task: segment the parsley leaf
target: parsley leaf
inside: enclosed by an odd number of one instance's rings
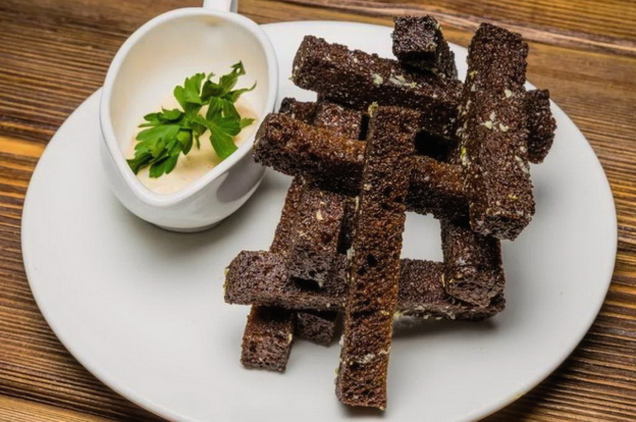
[[[251,87],[247,88],[238,89],[236,90],[230,91],[223,96],[223,97],[233,103],[236,102],[241,95],[246,92],[252,91],[256,87],[256,83],[254,83]]]
[[[183,85],[177,85],[172,93],[182,109],[163,109],[159,112],[151,113],[144,116],[144,122],[138,126],[143,129],[136,136],[135,156],[127,161],[132,171],[136,174],[142,169],[149,166],[149,177],[159,177],[172,171],[175,167],[181,153],[188,154],[194,145],[200,149],[200,138],[208,129],[210,133],[210,141],[216,153],[221,159],[225,159],[237,149],[233,139],[244,128],[253,123],[254,119],[241,117],[234,104],[243,93],[253,90],[256,84],[248,88],[234,89],[240,76],[245,75],[245,70],[242,61],[232,65],[230,73],[221,76],[217,82],[212,81],[213,74],[197,73],[185,79]],[[200,110],[207,105],[207,110],[203,116]]]
[[[198,112],[203,104],[203,101],[200,95],[202,81],[206,78],[204,73],[198,73],[185,79],[183,86],[176,86],[173,92],[173,94],[185,112],[189,114]]]

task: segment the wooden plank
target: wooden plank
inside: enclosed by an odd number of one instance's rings
[[[26,422],[36,420],[43,422],[57,422],[61,421],[72,422],[107,422],[112,420],[109,419],[62,409],[47,405],[41,404],[36,402],[7,397],[8,396],[0,396],[0,420],[16,422]]]
[[[618,54],[636,55],[636,32],[630,22],[636,21],[636,7],[626,1],[597,2],[593,0],[565,1],[555,1],[543,0],[535,2],[498,1],[492,0],[481,2],[466,0],[455,1],[445,0],[430,1],[425,3],[414,1],[350,1],[344,2],[337,0],[287,0],[292,3],[373,16],[420,15],[428,14],[433,16],[443,24],[465,30],[474,31],[481,22],[490,22],[522,34],[525,39],[535,41],[578,48],[584,48],[610,52]],[[539,7],[542,13],[536,13]]]
[[[425,4],[413,1],[365,1],[305,0],[283,1],[241,0],[241,11],[260,22],[318,19],[355,20],[389,25],[391,12],[434,13],[443,22],[449,40],[466,46],[475,26],[483,17],[521,31],[532,40],[528,78],[540,87],[550,88],[553,97],[582,129],[601,161],[611,183],[618,212],[619,234],[618,254],[613,281],[604,306],[590,331],[571,357],[548,380],[487,421],[527,420],[532,421],[623,421],[636,420],[636,156],[634,105],[636,101],[636,60],[633,48],[636,41],[636,3],[629,1],[558,0],[520,1],[431,0]],[[121,42],[140,24],[160,12],[198,2],[175,0],[120,2],[97,0],[43,0],[36,2],[6,0],[0,4],[0,18],[5,28],[0,34],[0,420],[95,420],[92,415],[121,420],[158,420],[105,387],[77,363],[55,338],[35,305],[24,274],[20,245],[21,209],[30,175],[46,143],[64,119],[86,96],[99,87],[111,58]]]

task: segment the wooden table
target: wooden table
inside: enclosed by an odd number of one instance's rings
[[[522,33],[530,43],[529,79],[539,87],[550,88],[554,100],[566,111],[587,137],[601,161],[612,186],[618,214],[618,254],[612,284],[603,308],[590,331],[569,359],[544,382],[509,407],[486,419],[490,421],[530,420],[535,421],[636,421],[636,81],[636,3],[632,0],[544,0],[534,1],[504,0],[429,0],[426,5],[413,1],[365,1],[309,0],[283,1],[240,0],[240,12],[259,22],[317,19],[353,20],[391,25],[390,15],[431,13],[443,24],[448,40],[465,46],[478,23],[486,20]],[[33,169],[46,144],[65,118],[91,93],[101,85],[108,65],[118,47],[135,28],[155,15],[171,9],[200,3],[188,0],[41,0],[37,1],[3,0],[0,4],[0,222],[0,420],[31,421],[158,420],[105,387],[74,360],[54,336],[35,305],[24,272],[20,247],[20,224],[23,200]]]

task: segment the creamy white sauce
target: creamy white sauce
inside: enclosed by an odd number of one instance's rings
[[[187,155],[180,154],[175,168],[168,174],[164,174],[157,178],[150,178],[149,173],[149,167],[145,167],[138,172],[137,176],[141,183],[151,191],[162,194],[170,194],[178,191],[191,184],[211,170],[222,161],[215,152],[209,138],[211,134],[207,131],[200,136],[200,148],[197,149],[195,140],[193,140],[193,147]],[[258,118],[247,100],[241,96],[234,105],[242,118]],[[253,135],[257,127],[257,121],[246,127],[234,138],[234,142],[237,147]],[[126,156],[130,158],[134,157],[134,148],[138,141],[135,138],[137,131],[129,146]],[[162,106],[166,109],[180,108],[173,97],[170,101],[166,101]],[[205,106],[201,111],[205,114]]]

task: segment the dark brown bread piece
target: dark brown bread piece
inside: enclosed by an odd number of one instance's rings
[[[442,282],[446,269],[444,263],[418,260],[402,259],[401,264],[401,277],[397,311],[395,315],[396,319],[404,317],[462,320],[480,320],[491,317],[504,309],[505,303],[503,293],[495,297],[485,306],[474,306],[453,299],[446,293]]]
[[[326,284],[322,289],[317,289],[314,284],[290,279],[287,274],[285,257],[267,251],[243,251],[231,262],[226,276],[225,289],[225,299],[227,303],[246,305],[254,304],[273,305],[294,310],[310,309],[320,311],[341,311],[344,307],[346,296],[345,271],[344,264],[339,271],[335,282]],[[467,319],[479,319],[491,316],[503,309],[502,302],[493,301],[486,307],[473,306],[454,299],[445,293],[442,283],[444,271],[444,263],[402,259],[401,266],[397,309],[399,313],[424,318]]]
[[[354,139],[358,139],[362,131],[363,114],[361,111],[349,109],[339,105],[322,100],[315,102],[302,102],[292,98],[287,97],[282,100],[279,113],[284,114],[308,124],[333,130],[343,137]]]
[[[256,139],[254,154],[256,160],[286,174],[292,175],[303,174],[321,182],[321,186],[351,195],[358,195],[363,159],[366,142],[343,138],[333,131],[308,125],[300,121],[281,114],[269,114],[260,127]],[[419,213],[431,213],[438,218],[458,218],[467,215],[468,204],[464,190],[464,183],[460,165],[441,163],[429,157],[416,156],[407,201],[408,209]]]
[[[241,362],[246,368],[263,369],[281,372],[285,370],[292,344],[294,325],[293,313],[287,310],[279,308],[262,306],[253,306],[248,317],[242,343]]]
[[[353,194],[357,192],[359,184],[364,153],[365,142],[346,138],[341,136],[335,131],[306,124],[301,121],[282,114],[269,114],[259,128],[255,142],[254,157],[256,161],[289,175],[302,175],[316,180],[329,181],[330,187],[334,190]]]
[[[406,209],[404,201],[408,190],[411,171],[413,167],[414,143],[419,117],[418,113],[405,109],[381,106],[370,112],[370,125],[361,184],[360,205],[355,219],[353,239],[348,266],[349,287],[344,315],[344,331],[339,370],[336,382],[336,393],[341,402],[353,406],[373,407],[382,409],[386,407],[386,383],[392,334],[393,315],[396,308],[399,284],[400,257]]]
[[[513,240],[530,221],[534,213],[534,205],[527,153],[527,118],[524,89],[527,47],[519,35],[488,24],[481,24],[469,47],[468,64],[468,76],[464,88],[458,121],[457,135],[460,140],[458,161],[463,165],[467,190],[471,192],[471,200],[469,206],[470,224],[472,229],[482,234]]]
[[[526,108],[528,115],[528,127],[529,131],[528,140],[528,158],[530,162],[537,164],[542,162],[547,155],[553,143],[556,127],[556,122],[552,114],[550,107],[550,98],[548,90],[532,90],[527,92],[526,97]]]
[[[408,190],[413,163],[414,146],[413,141],[416,130],[417,113],[404,108],[380,106],[371,118],[361,185],[359,204],[354,222],[352,246],[348,252],[351,275],[348,306],[354,308],[352,312],[363,311],[375,311],[386,308],[385,291],[397,291],[397,285],[401,247],[401,239],[406,209],[404,202]],[[391,277],[395,277],[395,282],[392,286],[386,280]]]
[[[480,268],[492,268],[501,265],[501,256],[500,241],[495,238],[480,235],[471,231],[469,227],[463,223],[444,220],[440,220],[441,230],[442,248],[445,265],[466,266],[474,266]]]
[[[461,166],[447,163],[443,163],[426,156],[416,156],[414,168],[412,173],[410,186],[406,201],[408,209],[421,214],[430,214],[439,219],[461,219],[468,217],[468,200],[464,185],[464,178]]]
[[[346,285],[344,278],[344,273],[340,273],[341,278],[336,281],[329,280],[320,289],[313,282],[289,277],[286,258],[279,254],[262,251],[242,251],[229,265],[225,282],[225,302],[232,304],[256,304],[281,307],[298,310],[307,309],[323,311],[343,308],[345,299]]]
[[[346,405],[360,407],[370,407],[384,410],[386,406],[386,386],[388,363],[391,346],[393,319],[393,312],[386,311],[386,315],[379,312],[360,312],[353,314],[348,321],[345,312],[345,324],[340,362],[337,372],[336,385],[336,394],[340,401]],[[347,332],[356,333],[348,336]]]
[[[299,338],[305,339],[321,345],[329,345],[334,341],[336,334],[337,320],[338,314],[335,312],[322,312],[306,310],[296,312],[295,331],[295,335]]]
[[[362,131],[363,113],[357,110],[353,110],[328,102],[317,102],[316,111],[313,121],[314,126],[335,130],[340,136],[352,139],[359,139]]]
[[[292,345],[295,313],[279,307],[259,306],[252,306],[244,331],[242,343],[241,363],[247,368],[275,370],[281,372],[285,370]],[[298,176],[292,182],[287,194],[281,215],[270,250],[275,253],[286,256],[297,209],[304,187],[304,183]],[[259,280],[245,280],[256,284]]]
[[[308,186],[305,190],[302,197],[291,242],[291,250],[289,255],[288,268],[291,276],[307,280],[312,280],[322,286],[330,275],[338,249],[344,216],[346,196],[335,193],[321,190],[316,186]],[[314,126],[330,129],[347,138],[357,139],[360,135],[362,122],[362,113],[354,110],[349,110],[334,104],[322,102],[316,104],[313,119]]]
[[[450,49],[444,37],[439,23],[432,17],[428,16],[413,16],[395,17],[394,22],[394,30],[392,34],[393,42],[393,53],[403,65],[419,70],[431,71],[436,74],[453,79],[457,78],[457,71],[454,58],[454,54]]]
[[[504,276],[501,257],[500,240],[489,236],[484,236],[474,232],[465,223],[443,220],[440,222],[442,245],[445,267],[444,288],[446,292],[453,297],[468,303],[484,307],[488,305],[493,298],[502,294],[504,286]]]
[[[280,254],[284,256],[288,256],[294,228],[302,197],[307,185],[302,177],[294,177],[286,196],[280,219],[275,231],[274,237],[270,246],[270,251]]]
[[[279,113],[287,115],[293,118],[309,124],[313,123],[317,108],[317,103],[313,102],[302,102],[290,97],[287,97],[282,100]]]
[[[491,93],[503,96],[505,89],[510,89],[513,93],[521,91],[526,80],[526,59],[528,52],[528,46],[523,40],[520,34],[511,32],[505,29],[486,23],[481,23],[470,43],[467,61],[469,67],[462,97],[462,104],[464,103],[466,90],[472,92]]]
[[[489,305],[494,298],[503,295],[504,277],[501,255],[500,241],[496,238],[475,233],[468,225],[467,219],[461,218],[441,219],[440,223],[441,231],[442,249],[444,258],[444,270],[442,284],[446,293],[455,298],[474,305],[485,307]],[[458,149],[453,149],[450,154],[449,158],[456,163],[461,158]]]
[[[452,136],[452,132],[461,90],[461,82],[452,79],[439,77],[431,73],[422,73],[416,74],[403,68],[397,61],[383,58],[357,50],[350,50],[344,45],[327,43],[324,39],[306,35],[295,56],[292,73],[292,79],[299,87],[317,92],[323,98],[336,103],[364,111],[373,101],[385,105],[393,105],[418,109],[421,113],[420,128],[430,133],[448,138]]]
[[[288,257],[288,269],[290,276],[307,280],[313,280],[321,287],[331,275],[334,258],[337,254],[338,245],[343,220],[345,196],[339,194],[321,190],[313,185],[304,190],[300,203],[292,235],[290,241],[290,249]]]

